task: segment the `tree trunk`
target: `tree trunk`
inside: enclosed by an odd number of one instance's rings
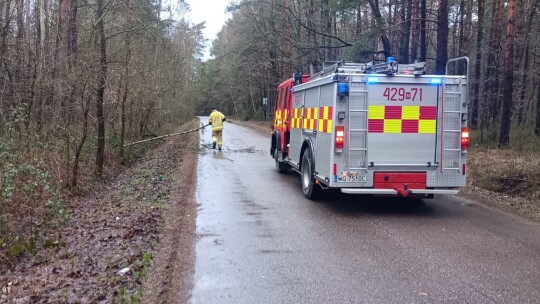
[[[308,7],[306,11],[307,17],[307,24],[310,29],[315,28],[314,19],[315,21],[315,7],[314,0],[309,0]],[[308,57],[310,62],[317,68],[319,63],[322,66],[323,57],[322,60],[317,51],[310,51]],[[317,38],[316,34],[312,31],[308,31],[308,45],[315,50],[317,50],[318,46]],[[287,55],[290,56],[291,54],[291,47],[290,43],[292,38],[288,36],[287,43]],[[287,10],[287,18],[286,20],[287,24],[290,24],[289,13]],[[290,75],[286,73],[290,72],[286,69],[284,69],[285,75]],[[288,1],[286,0],[286,4]]]
[[[286,38],[287,36],[286,42],[287,44],[286,49],[285,60],[285,64],[283,67],[283,71],[285,75],[291,75],[292,73],[292,68],[291,64],[292,60],[292,38],[293,40],[292,33],[291,22],[289,14],[290,14],[289,9],[289,0],[285,0],[285,14],[286,18],[285,19],[287,29]]]
[[[105,128],[104,105],[104,97],[107,74],[107,63],[106,40],[104,28],[103,0],[97,0],[96,21],[96,29],[97,33],[96,46],[98,48],[100,55],[100,72],[98,78],[96,106],[97,130],[97,135],[98,139],[97,143],[96,164],[96,175],[100,177],[102,176],[103,172],[105,156]]]
[[[518,115],[518,122],[521,126],[521,124],[525,123],[527,117],[524,113],[528,106],[528,104],[525,100],[525,95],[527,91],[527,85],[529,73],[528,64],[529,66],[530,48],[530,35],[533,31],[533,22],[535,21],[534,17],[537,10],[538,5],[540,5],[540,1],[535,1],[532,6],[528,8],[530,14],[525,14],[526,8],[520,11],[521,15],[527,17],[523,22],[528,24],[522,28],[518,35],[522,36],[525,41],[525,53],[524,58],[522,64],[522,76],[520,98],[520,105]],[[535,70],[534,66],[531,70]],[[517,58],[521,58],[518,55]],[[532,90],[534,91],[534,85]]]
[[[534,133],[536,136],[540,136],[540,76],[537,76],[538,81],[536,83],[536,125],[534,129]]]
[[[478,127],[479,115],[479,109],[480,107],[479,102],[480,98],[479,93],[481,74],[482,59],[482,55],[483,47],[482,49],[483,31],[484,7],[484,0],[478,0],[478,14],[476,48],[476,52],[473,77],[471,77],[472,81],[472,91],[471,95],[472,99],[471,110],[471,117],[470,121],[471,127],[476,128]]]
[[[389,40],[386,34],[384,29],[385,25],[383,18],[380,11],[379,4],[378,0],[368,0],[369,3],[376,22],[377,29],[380,33],[381,43],[382,41],[383,46],[383,50],[385,57],[387,57],[391,55],[391,49]]]
[[[421,30],[420,35],[420,54],[419,59],[422,61],[426,61],[427,57],[427,39],[426,35],[427,29],[426,30],[427,7],[426,0],[421,0],[420,17],[420,26]],[[484,0],[480,0],[478,1],[482,1]]]
[[[331,39],[327,37],[332,35],[332,19],[330,13],[329,0],[322,0],[321,5],[321,20],[322,26],[321,26],[324,30],[324,34],[322,39],[322,43],[324,50],[323,60],[334,60],[332,53],[331,44],[330,46]]]
[[[71,187],[73,188],[77,187],[78,181],[78,176],[80,165],[80,157],[85,143],[87,138],[88,132],[89,108],[90,110],[90,100],[85,101],[84,94],[82,94],[81,99],[82,106],[83,110],[83,122],[82,137],[79,143],[76,148],[74,155],[74,159],[72,172],[72,176]]]
[[[472,25],[473,4],[473,1],[475,0],[467,0],[466,10],[465,23],[464,43],[463,47],[465,52],[469,53],[471,47],[472,37],[473,37],[472,32],[473,23]]]
[[[499,142],[499,147],[505,147],[509,146],[511,122],[513,99],[513,72],[514,68],[513,64],[514,50],[514,17],[517,0],[509,0],[508,7],[508,13],[506,31],[504,65],[503,97],[503,98],[500,133]]]
[[[524,110],[526,106],[525,97],[529,71],[528,73],[527,68],[529,60],[529,41],[527,38],[524,57],[522,67],[523,65],[522,73],[520,93],[519,104],[517,118],[517,122],[520,126],[524,121]]]
[[[46,4],[46,0],[39,0],[39,8],[38,6],[39,12],[39,29],[40,51],[42,54],[44,53],[46,37],[45,31],[46,25],[45,14],[46,14],[45,10]]]
[[[129,91],[129,83],[130,85],[129,76],[129,67],[131,59],[131,33],[129,30],[126,34],[125,46],[126,48],[126,56],[124,66],[124,89],[121,102],[121,122],[120,145],[120,156],[122,160],[124,157],[125,130],[126,126],[126,103]],[[131,26],[132,16],[132,7],[131,0],[127,0],[127,20],[128,26]]]
[[[464,46],[465,42],[465,36],[464,38],[465,32],[465,23],[464,18],[465,14],[464,9],[465,11],[465,0],[461,0],[460,5],[459,29],[459,41],[458,46],[457,57],[460,57],[465,55],[468,50],[465,50]],[[464,74],[464,66],[460,66],[460,69],[459,74]]]
[[[411,31],[411,20],[412,0],[406,0],[408,1],[403,0],[403,13],[402,11],[404,21],[403,23],[401,37],[401,56],[400,63],[408,64],[410,59],[409,52],[409,46]]]
[[[499,85],[500,87],[499,78],[499,45],[501,37],[502,7],[503,5],[502,0],[494,0],[493,6],[492,17],[488,50],[488,56],[485,76],[487,79],[485,88],[486,96],[485,104],[487,108],[485,112],[487,113],[486,123],[490,123],[494,120],[497,119],[500,111],[499,100]]]
[[[445,73],[446,64],[448,60],[448,0],[438,0],[438,12],[437,35],[437,42],[436,69],[435,73],[439,75],[444,75]]]
[[[7,0],[9,1],[3,2],[2,3],[3,7],[5,4],[4,11],[0,12],[4,14],[4,16],[2,24],[0,24],[1,28],[1,32],[2,38],[1,36],[0,55],[0,64],[3,68],[4,64],[4,58],[7,48],[7,40],[9,33],[9,28],[8,23],[10,22],[11,10],[11,0]]]
[[[77,26],[78,0],[70,0],[69,16],[68,25],[68,36],[67,34],[68,40],[67,39],[68,46],[67,44],[69,54],[72,55],[76,54],[77,50]]]
[[[26,87],[26,85],[22,83],[25,77],[26,70],[24,62],[26,59],[26,51],[24,47],[25,34],[24,13],[25,13],[24,6],[24,0],[17,0],[16,5],[17,10],[16,21],[17,26],[16,43],[16,49],[17,57],[13,71],[13,80],[11,84],[14,93],[12,97],[12,104],[15,108],[17,100],[22,103],[26,101],[25,95],[28,93],[24,90]]]
[[[362,5],[360,4],[357,5],[356,22],[356,37],[359,39],[362,33]]]
[[[410,56],[412,61],[414,61],[418,59],[418,53],[420,34],[421,29],[419,11],[419,1],[417,0],[413,0],[412,7],[413,10],[412,15],[413,22],[412,22],[411,45]]]
[[[64,60],[66,59],[67,53],[68,30],[69,28],[69,12],[70,0],[60,0],[59,5],[58,26],[58,30],[56,42],[55,57],[55,64],[53,74],[55,80],[61,79],[64,72]]]

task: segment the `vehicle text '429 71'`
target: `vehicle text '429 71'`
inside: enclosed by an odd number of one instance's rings
[[[408,89],[404,88],[388,87],[384,91],[383,96],[388,101],[416,101],[420,102],[423,101],[423,88],[412,88]]]

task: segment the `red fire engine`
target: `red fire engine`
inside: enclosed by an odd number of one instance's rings
[[[312,200],[324,189],[340,189],[342,193],[391,195],[407,197],[431,197],[435,194],[455,194],[466,182],[466,165],[469,136],[467,125],[467,112],[468,58],[462,57],[448,61],[446,75],[425,75],[425,63],[400,65],[391,58],[383,64],[334,62],[315,75],[303,75],[285,81],[279,85],[275,110],[270,152],[275,161],[277,171],[283,173],[292,170],[300,173],[304,195]],[[448,65],[466,62],[467,75],[448,75]]]

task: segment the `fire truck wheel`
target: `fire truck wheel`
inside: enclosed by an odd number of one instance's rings
[[[286,173],[288,172],[290,167],[289,166],[287,163],[280,162],[279,159],[279,154],[276,148],[274,151],[274,157],[275,161],[276,169],[278,173]]]
[[[315,184],[315,180],[313,175],[314,169],[314,164],[311,151],[309,147],[305,152],[302,159],[301,172],[302,187],[303,193],[305,197],[311,200],[315,200],[318,196],[322,190],[319,186]]]
[[[276,145],[276,143],[275,136],[272,136],[270,150],[270,156],[275,157]]]

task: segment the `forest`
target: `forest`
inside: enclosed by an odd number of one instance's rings
[[[47,225],[56,225],[66,217],[66,196],[88,194],[94,185],[119,171],[123,165],[128,165],[145,151],[147,147],[124,149],[124,143],[175,130],[180,123],[192,118],[194,103],[192,90],[195,79],[195,72],[204,42],[201,30],[203,25],[194,25],[180,18],[176,20],[169,16],[186,14],[188,7],[181,1],[174,7],[155,1],[144,0],[96,1],[62,0],[1,0],[0,5],[0,248],[0,261],[5,248],[11,248],[11,254],[16,255],[21,251],[32,249]]]
[[[325,61],[343,60],[356,62],[383,61],[391,55],[400,63],[426,62],[429,73],[444,74],[447,59],[464,56],[470,57],[469,123],[473,131],[473,146],[536,151],[540,150],[540,33],[539,0],[232,0],[227,9],[231,16],[211,45],[211,58],[203,61],[203,49],[207,40],[202,34],[205,24],[194,24],[188,20],[189,6],[184,1],[142,0],[1,0],[0,8],[0,247],[18,248],[18,242],[35,238],[43,225],[60,222],[65,215],[65,195],[89,193],[93,185],[127,165],[152,146],[143,146],[125,149],[124,145],[129,142],[172,132],[195,115],[207,115],[212,106],[220,108],[226,115],[246,120],[271,120],[276,86],[296,72],[309,73],[310,66],[319,71]]]
[[[263,97],[271,101],[275,96],[274,88],[283,80],[300,71],[308,74],[310,64],[320,71],[323,61],[343,60],[357,62],[382,62],[389,56],[395,57],[399,63],[427,62],[428,73],[443,74],[448,59],[464,56],[470,57],[470,124],[479,134],[475,137],[476,145],[506,147],[525,144],[536,149],[540,132],[540,50],[539,39],[540,33],[539,0],[497,0],[364,0],[360,1],[344,0],[248,0],[232,2],[229,6],[232,17],[222,30],[212,47],[214,58],[203,63],[197,80],[207,89],[199,98],[198,109],[202,110],[210,103],[216,103],[230,114],[244,118],[264,118]]]

